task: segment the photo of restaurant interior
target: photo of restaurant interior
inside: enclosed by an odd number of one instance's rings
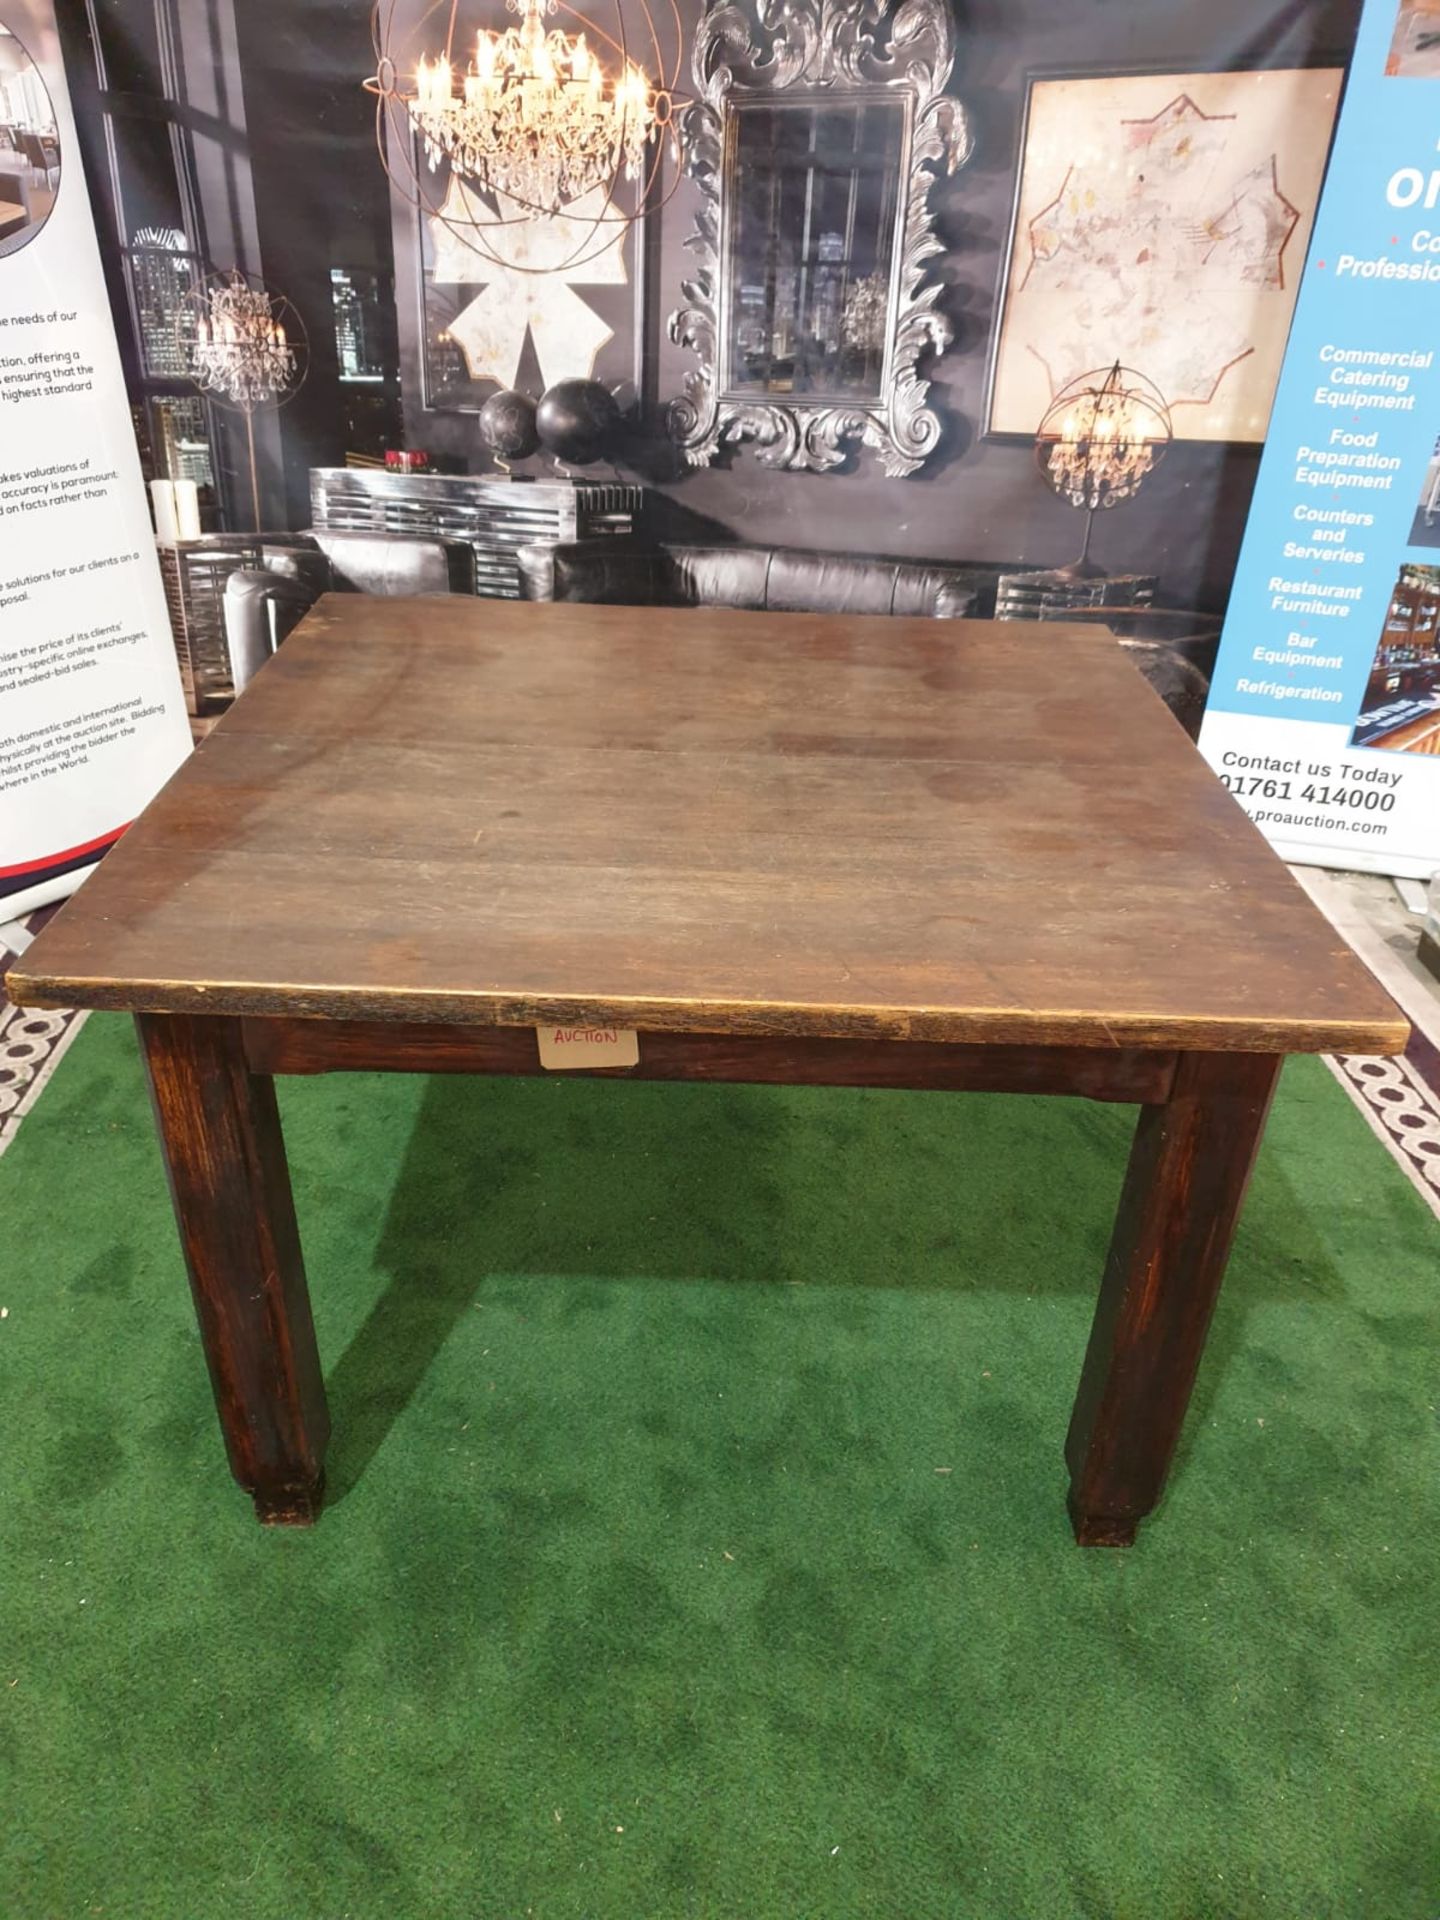
[[[59,186],[60,154],[54,111],[46,88],[24,46],[9,28],[0,23],[0,257],[18,250],[38,232],[49,216]]]
[[[1440,754],[1440,569],[1406,564],[1400,569],[1352,738],[1354,745],[1394,751]]]

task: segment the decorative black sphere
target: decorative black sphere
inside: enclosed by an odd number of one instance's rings
[[[541,441],[549,451],[566,463],[587,464],[602,457],[611,443],[620,419],[620,410],[612,392],[598,381],[567,380],[556,383],[543,394],[536,413],[536,423]]]
[[[492,452],[506,459],[522,459],[534,453],[541,443],[536,424],[536,406],[528,397],[514,390],[500,390],[486,401],[479,413],[479,430],[483,444]]]

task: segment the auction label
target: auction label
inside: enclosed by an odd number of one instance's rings
[[[587,1070],[629,1068],[639,1064],[638,1031],[608,1027],[580,1027],[546,1026],[537,1029],[540,1065],[549,1070]]]
[[[1367,0],[1227,615],[1200,748],[1283,856],[1301,863],[1356,866],[1418,878],[1440,868],[1440,244],[1440,80],[1408,74],[1392,53],[1397,0]]]
[[[148,802],[189,751],[190,736],[131,420],[49,1],[10,0],[0,41],[11,73],[19,73],[37,138],[0,156],[0,918],[69,890]]]

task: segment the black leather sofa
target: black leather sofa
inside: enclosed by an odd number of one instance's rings
[[[993,617],[1000,565],[949,565],[843,556],[789,548],[670,545],[615,539],[521,548],[518,560],[527,599],[603,604],[720,605],[753,610],[843,612],[949,618]],[[1194,738],[1203,712],[1218,625],[1202,616],[1153,610],[1099,609],[1069,616],[1109,625],[1144,676]]]
[[[721,605],[753,610],[818,611],[945,618],[992,617],[1000,566],[933,564],[827,554],[792,548],[663,544],[615,537],[559,545],[521,547],[517,558],[526,599],[600,604]],[[387,596],[474,592],[473,555],[464,543],[399,535],[315,530],[266,546],[264,567],[232,573],[225,590],[226,639],[238,692],[322,592],[340,590]],[[1220,622],[1207,616],[1156,609],[1116,609],[1078,611],[1054,617],[1106,625],[1193,738],[1199,731]]]
[[[722,605],[751,610],[820,611],[961,618],[994,608],[996,570],[834,555],[789,548],[662,545],[624,539],[600,539],[548,547],[523,547],[518,556],[526,598],[538,601],[578,601],[601,604]]]

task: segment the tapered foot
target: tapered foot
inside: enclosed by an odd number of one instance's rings
[[[1077,1545],[1085,1547],[1106,1547],[1123,1548],[1134,1545],[1138,1526],[1138,1520],[1083,1513],[1078,1510],[1072,1495],[1067,1504]]]
[[[319,1519],[323,1504],[325,1483],[323,1474],[308,1486],[253,1493],[256,1517],[263,1526],[311,1527]]]

